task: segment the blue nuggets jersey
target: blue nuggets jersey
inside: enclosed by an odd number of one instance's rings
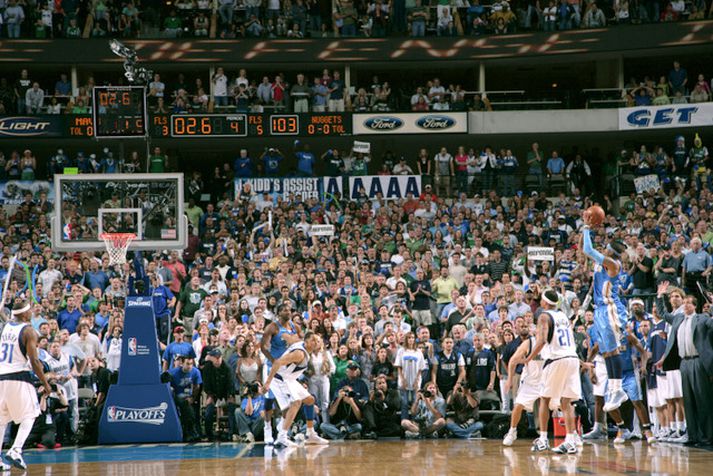
[[[593,300],[596,307],[606,307],[613,306],[617,312],[622,312],[626,317],[626,307],[620,299],[619,294],[622,286],[620,276],[610,277],[605,269],[601,266],[594,272],[593,281]]]
[[[278,328],[278,333],[271,338],[271,344],[270,353],[274,359],[278,359],[284,354],[288,347],[287,343],[283,337],[286,334],[292,335],[296,334],[293,324],[289,321],[288,328],[281,325],[279,321],[274,322]]]
[[[620,298],[621,282],[621,275],[610,277],[604,268],[599,266],[594,273],[593,282],[593,299],[595,304],[594,323],[599,338],[598,342],[601,354],[613,351],[621,345],[621,341],[624,336],[628,315],[626,307]]]

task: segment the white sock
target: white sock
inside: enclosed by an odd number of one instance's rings
[[[595,422],[593,426],[593,431],[599,431],[601,428],[601,424],[599,422]]]
[[[544,441],[547,441],[548,437],[548,432],[546,431],[539,431],[539,438]]]
[[[31,431],[34,424],[34,418],[26,419],[22,421],[18,429],[12,448],[16,451],[21,453],[25,442],[29,435]]]
[[[4,443],[6,430],[7,430],[7,424],[0,424],[0,451],[2,451],[2,448]]]
[[[569,443],[573,443],[575,442],[575,438],[574,433],[567,433],[565,438],[565,442]]]

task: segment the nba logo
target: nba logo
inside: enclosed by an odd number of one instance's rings
[[[107,410],[107,420],[110,421],[115,421],[116,419],[116,407],[114,406],[110,406]]]
[[[136,356],[137,354],[137,342],[135,337],[132,337],[128,339],[128,355],[131,356]]]

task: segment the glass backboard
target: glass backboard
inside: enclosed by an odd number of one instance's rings
[[[83,174],[79,175],[55,175],[55,212],[52,233],[53,248],[59,251],[105,250],[104,241],[100,238],[101,234],[111,232],[137,234],[129,249],[142,250],[185,249],[187,242],[187,221],[184,212],[183,174]]]

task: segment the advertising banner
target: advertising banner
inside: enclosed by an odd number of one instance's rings
[[[421,193],[421,177],[416,175],[401,175],[395,176],[363,176],[349,177],[349,198],[353,200],[362,197],[362,191],[370,199],[376,198],[379,194],[386,199],[399,199],[406,198],[408,194],[418,197]]]
[[[661,106],[652,106],[625,108],[619,108],[619,130],[644,130],[670,128],[697,127],[713,126],[713,103],[698,103],[694,104],[676,104]]]
[[[236,192],[242,189],[244,183],[250,183],[252,190],[259,195],[267,192],[272,198],[280,197],[284,200],[290,200],[291,196],[301,200],[318,199],[322,199],[323,183],[323,178],[309,177],[305,178],[235,178],[235,188]]]
[[[431,112],[411,113],[353,114],[353,135],[412,134],[468,133],[468,114],[464,112],[432,111]]]

